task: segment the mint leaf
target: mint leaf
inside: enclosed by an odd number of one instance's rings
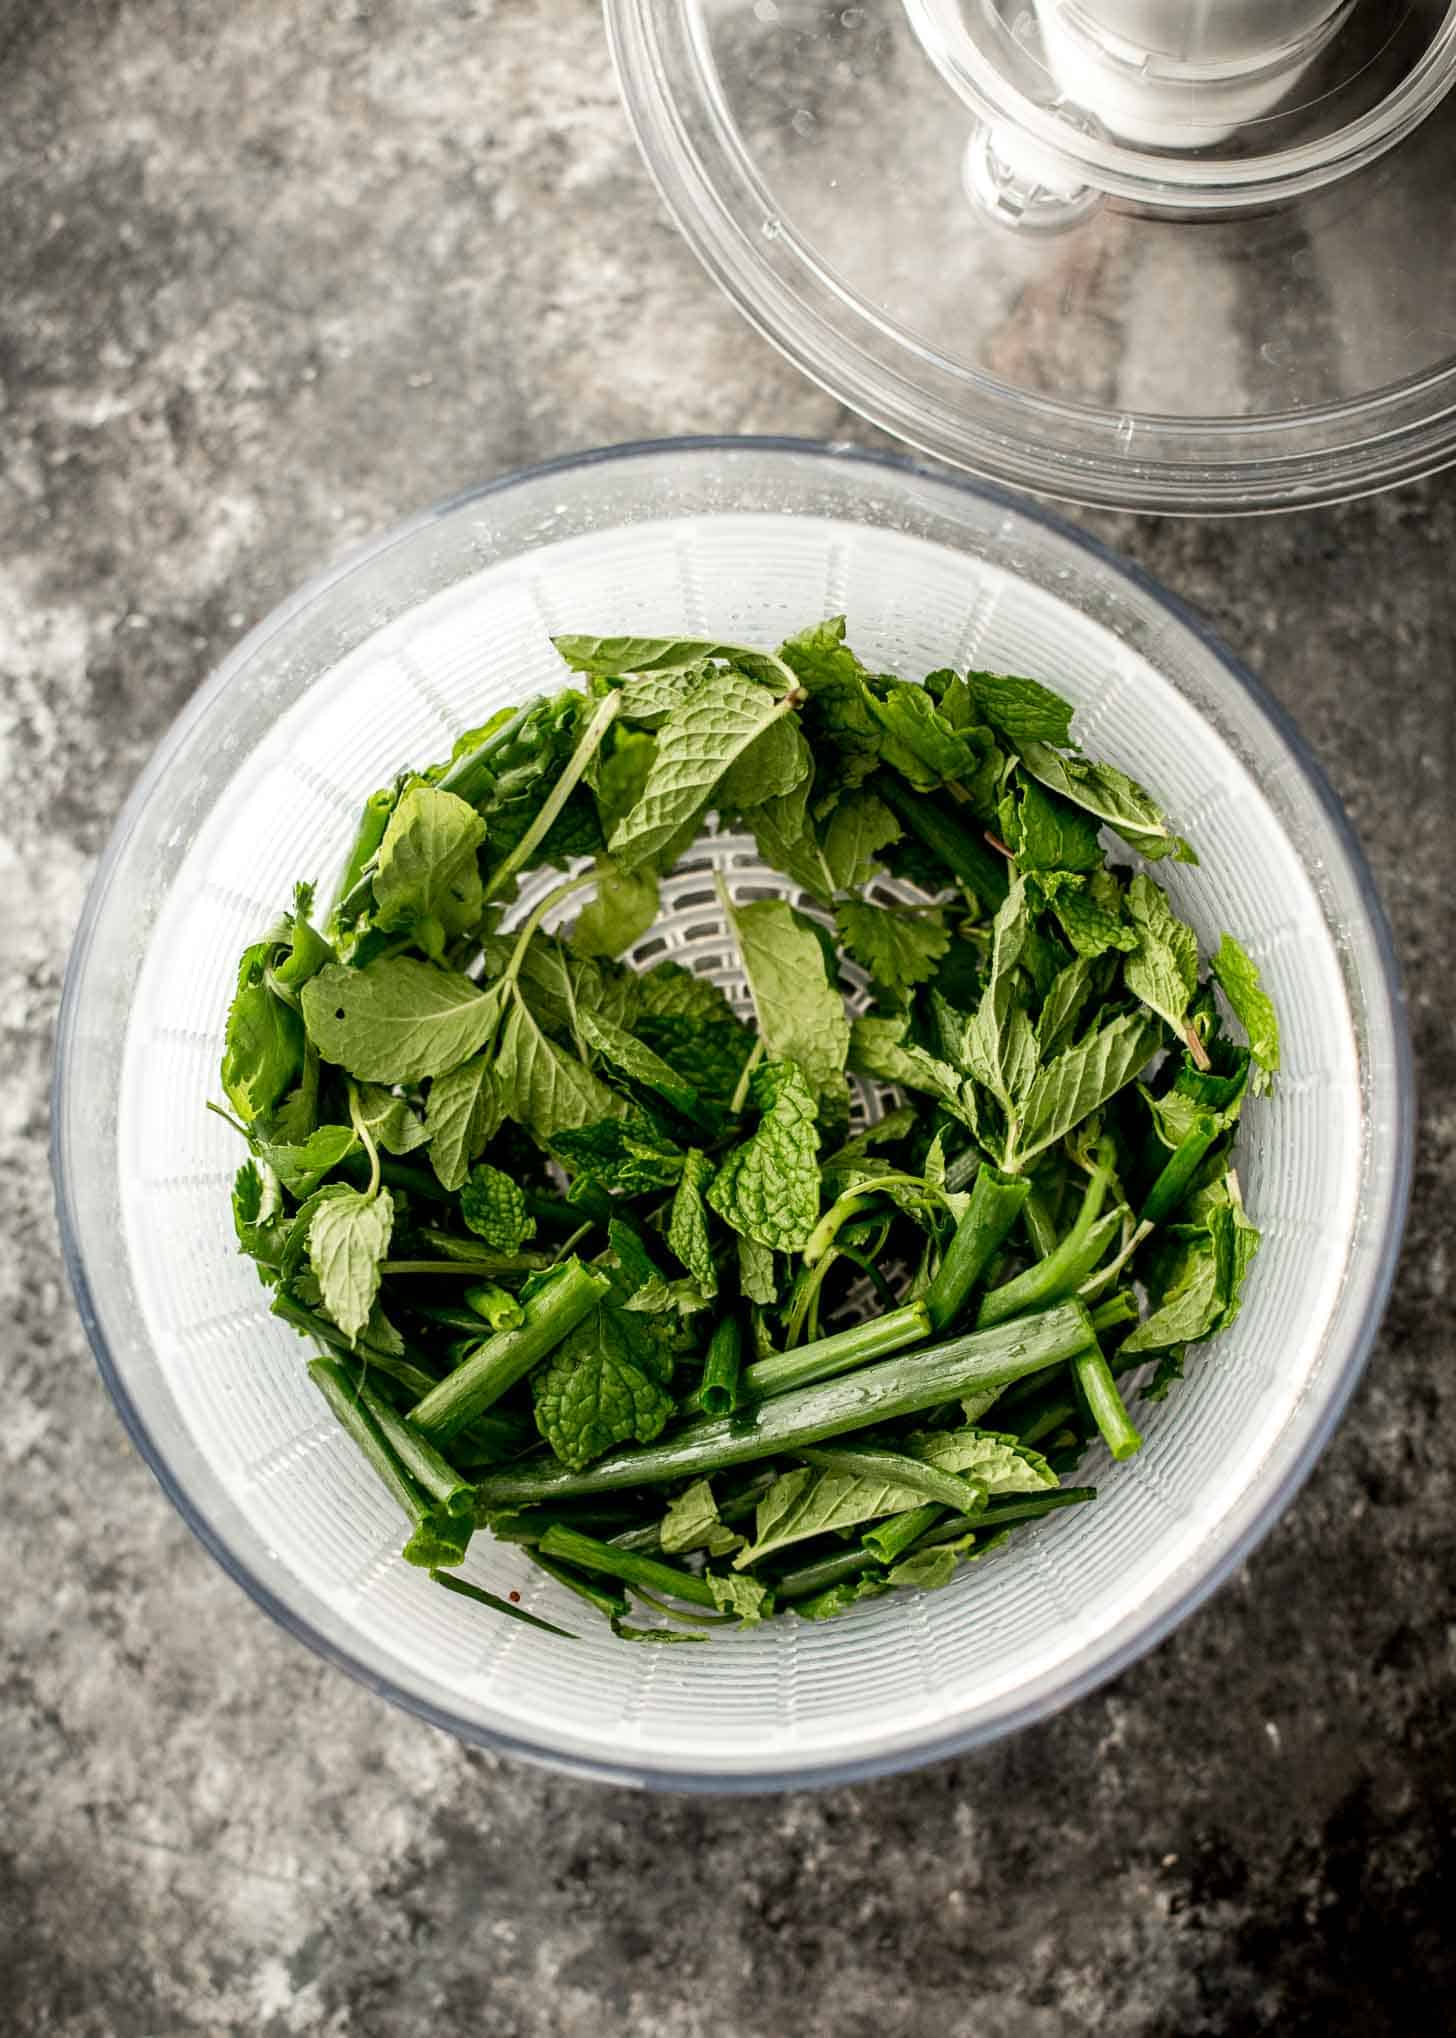
[[[936,963],[949,949],[950,939],[938,917],[883,908],[862,900],[846,900],[836,908],[836,920],[842,940],[849,951],[869,972],[878,986],[898,1002],[917,984],[933,976]]]
[[[673,1202],[667,1235],[669,1248],[694,1280],[702,1296],[710,1300],[717,1294],[718,1282],[708,1223],[704,1194],[717,1172],[705,1154],[695,1148],[688,1151]]]
[[[551,1150],[577,1175],[585,1175],[609,1191],[633,1195],[662,1189],[675,1183],[683,1172],[686,1155],[674,1142],[657,1134],[644,1119],[604,1119],[576,1128],[561,1128],[551,1135]]]
[[[991,1497],[1058,1487],[1059,1480],[1043,1455],[1013,1436],[969,1426],[951,1431],[922,1433],[909,1440],[902,1448],[929,1465],[985,1487]]]
[[[1027,1009],[1018,997],[1016,970],[1032,930],[1025,880],[1017,875],[993,921],[991,966],[977,1011],[965,1026],[959,1059],[962,1066],[993,1095],[1009,1119],[1017,1114],[1038,1069],[1039,1051]]]
[[[1176,1034],[1182,1032],[1198,981],[1198,950],[1194,932],[1176,917],[1160,887],[1143,873],[1138,873],[1129,884],[1127,902],[1138,943],[1124,965],[1124,979],[1129,990],[1168,1024]]]
[[[914,1587],[924,1590],[938,1590],[948,1584],[964,1563],[974,1561],[1006,1541],[1004,1532],[979,1540],[973,1533],[912,1554],[893,1566],[886,1575],[892,1587]]]
[[[954,1109],[960,1109],[963,1086],[956,1069],[913,1044],[907,1044],[908,1016],[890,1017],[859,1016],[852,1021],[849,1065],[855,1072],[930,1093]]]
[[[1160,1028],[1141,1013],[1128,1013],[1114,1020],[1078,1044],[1064,1050],[1042,1068],[1031,1085],[1022,1115],[1017,1159],[1021,1165],[1055,1144],[1136,1077],[1160,1044]]]
[[[555,1351],[547,1365],[531,1376],[537,1427],[560,1462],[578,1470],[620,1443],[655,1439],[674,1412],[674,1402],[657,1377],[660,1347],[650,1333],[638,1327],[628,1313],[606,1300],[584,1318]]]
[[[1137,933],[1098,901],[1079,872],[1049,871],[1039,875],[1038,886],[1076,954],[1091,961],[1111,949],[1131,953],[1138,945]]]
[[[817,1090],[844,1071],[849,1042],[849,1023],[838,988],[830,982],[818,934],[782,900],[767,900],[731,909],[730,918],[738,943],[762,1035],[772,1058],[796,1063]]]
[[[1158,1307],[1124,1340],[1120,1350],[1123,1355],[1162,1352],[1171,1347],[1199,1341],[1213,1332],[1223,1308],[1218,1258],[1212,1231],[1203,1231],[1197,1238],[1183,1243],[1167,1271]]]
[[[645,1020],[666,1019],[685,1019],[705,1026],[732,1025],[742,1030],[731,1004],[721,989],[706,977],[697,975],[678,964],[662,961],[638,978],[641,1014]]]
[[[352,1343],[367,1326],[380,1283],[380,1263],[387,1254],[393,1223],[393,1204],[388,1190],[382,1188],[373,1197],[345,1188],[315,1206],[307,1232],[309,1260],[320,1289],[324,1309]]]
[[[614,828],[608,844],[610,856],[625,869],[635,869],[651,859],[706,810],[718,782],[744,752],[777,718],[790,711],[770,690],[734,671],[712,674],[693,689],[662,726],[644,791],[630,812]]]
[[[225,1049],[220,1072],[223,1089],[237,1114],[247,1126],[274,1108],[296,1081],[304,1064],[304,1026],[293,1008],[269,989],[265,976],[271,944],[266,942],[249,947],[241,957],[235,994],[226,1020]]]
[[[259,1144],[259,1157],[270,1167],[289,1194],[299,1199],[307,1198],[355,1146],[356,1136],[352,1126],[331,1125],[318,1128],[301,1144]]]
[[[1264,1071],[1277,1072],[1280,1060],[1280,1040],[1277,1014],[1272,1001],[1263,989],[1258,969],[1243,947],[1230,934],[1224,933],[1218,951],[1211,961],[1210,968],[1247,1036],[1252,1057]]]
[[[659,912],[659,889],[657,877],[652,872],[628,872],[619,869],[609,858],[598,858],[596,868],[596,893],[577,917],[571,936],[571,946],[582,957],[615,957],[621,955],[650,930]]]
[[[1151,860],[1170,855],[1180,862],[1196,863],[1197,859],[1188,843],[1172,833],[1159,807],[1139,785],[1114,767],[1075,757],[1065,759],[1039,741],[1021,745],[1021,761],[1026,770],[1042,784],[1113,828],[1129,845]]]
[[[1086,872],[1101,868],[1103,859],[1096,826],[1081,810],[1042,787],[1035,778],[1018,773],[1000,802],[998,813],[1002,836],[1022,872]]]
[[[721,1522],[710,1481],[705,1478],[696,1481],[669,1504],[660,1529],[660,1545],[665,1554],[684,1554],[704,1548],[712,1556],[726,1556],[743,1544],[743,1537]]]
[[[773,1062],[760,1067],[753,1079],[753,1095],[763,1114],[752,1137],[729,1151],[707,1193],[708,1202],[736,1232],[760,1245],[779,1250],[800,1251],[807,1242],[818,1217],[820,1188],[815,1096],[801,1071],[791,1062]]]
[[[1009,741],[1018,746],[1033,742],[1061,749],[1069,744],[1073,710],[1070,702],[1035,680],[974,670],[967,675],[967,684],[978,717],[1002,733]]]
[[[431,1163],[443,1187],[452,1190],[460,1189],[470,1165],[501,1125],[503,1110],[499,1089],[488,1057],[482,1053],[432,1081],[427,1095],[425,1125],[429,1139]]]
[[[762,1307],[770,1307],[777,1301],[778,1291],[773,1250],[740,1233],[738,1240],[739,1275],[741,1291],[745,1299]]]
[[[1080,954],[1058,974],[1048,991],[1036,1024],[1037,1043],[1042,1061],[1050,1061],[1069,1043],[1092,990],[1092,974],[1089,961]]]
[[[780,657],[811,697],[802,717],[814,754],[832,768],[832,776],[839,784],[852,788],[860,785],[878,763],[884,735],[869,703],[866,669],[844,642],[845,618],[832,618],[787,640],[780,648]]]
[[[376,960],[359,969],[331,963],[305,985],[301,998],[307,1031],[326,1061],[342,1065],[356,1078],[385,1084],[410,1083],[448,1072],[480,1049],[494,1034],[503,1002],[498,988],[482,993],[468,978],[407,957]]]
[[[501,1253],[515,1254],[536,1231],[535,1219],[528,1214],[524,1195],[519,1186],[500,1170],[485,1162],[473,1167],[460,1192],[459,1204],[461,1217],[469,1229]]]
[[[676,1073],[673,1068],[636,1037],[588,1008],[578,1011],[577,1020],[581,1035],[586,1044],[601,1054],[624,1075],[661,1095],[678,1110],[690,1116],[695,1113],[698,1102],[696,1090]]]
[[[402,796],[391,815],[379,849],[373,883],[377,925],[387,930],[408,930],[431,958],[441,960],[447,940],[469,931],[478,923],[483,907],[483,889],[476,855],[486,836],[486,824],[472,807],[451,792],[427,785],[412,785]]]
[[[513,1004],[497,1050],[495,1072],[504,1113],[544,1142],[554,1142],[564,1132],[594,1124],[603,1118],[627,1116],[629,1105],[578,1061],[547,1036],[527,1003],[518,998]]]
[[[892,681],[884,698],[867,689],[866,701],[883,731],[882,754],[885,763],[895,768],[916,790],[928,793],[974,769],[978,754],[965,737],[951,726],[923,685]]]
[[[880,851],[900,840],[904,831],[888,806],[875,794],[863,790],[847,793],[838,801],[824,831],[823,856],[832,889],[859,891],[880,864]]]
[[[851,1528],[863,1522],[918,1506],[924,1497],[920,1489],[897,1484],[893,1478],[817,1471],[808,1467],[782,1474],[757,1505],[754,1540],[734,1557],[734,1569],[743,1569],[793,1544],[822,1534]]]
[[[704,1581],[708,1586],[719,1609],[739,1616],[740,1626],[752,1626],[773,1611],[772,1597],[768,1588],[755,1580],[718,1574],[709,1569],[704,1572]]]
[[[359,1122],[379,1147],[391,1154],[402,1157],[428,1142],[431,1133],[405,1099],[387,1087],[369,1083],[360,1083],[356,1090],[356,1108]]]
[[[784,798],[802,787],[807,790],[813,775],[813,763],[808,746],[795,718],[781,715],[753,740],[723,776],[716,795],[721,805],[735,810],[754,809],[766,801]]]
[[[840,1581],[818,1593],[792,1602],[791,1610],[801,1618],[816,1621],[832,1618],[846,1611],[858,1601],[881,1596],[891,1589],[882,1573],[868,1570],[854,1578]]]
[[[569,666],[582,673],[606,678],[687,672],[709,660],[720,660],[771,686],[789,684],[789,674],[775,654],[749,647],[708,640],[628,637],[604,638],[565,634],[552,637],[554,647]]]

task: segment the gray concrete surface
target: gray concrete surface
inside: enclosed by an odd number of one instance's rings
[[[871,1787],[757,1802],[651,1800],[566,1781],[466,1751],[357,1689],[275,1630],[193,1543],[128,1445],[98,1385],[60,1270],[44,1151],[52,1030],[66,948],[96,853],[150,745],[222,651],[308,572],[414,504],[539,456],[636,435],[712,429],[842,435],[855,427],[737,321],[668,227],[627,136],[589,0],[324,0],[191,8],[176,0],[0,0],[0,1456],[0,2031],[22,2038],[415,2038],[446,2031],[492,2038],[871,2038],[1307,2038],[1449,2031],[1456,1507],[1450,1227],[1456,1158],[1451,882],[1455,481],[1274,524],[1209,527],[1100,519],[1098,527],[1202,609],[1294,709],[1365,836],[1408,970],[1425,1093],[1414,1218],[1389,1321],[1349,1420],[1286,1521],[1224,1594],[1150,1657],[1075,1710],[984,1754]]]

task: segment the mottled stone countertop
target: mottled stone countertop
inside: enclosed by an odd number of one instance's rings
[[[61,970],[90,870],[149,748],[223,650],[307,574],[413,506],[545,455],[638,436],[714,430],[873,438],[781,361],[715,293],[663,216],[625,128],[590,0],[250,0],[204,9],[173,0],[0,0],[0,1343],[6,1520],[0,1544],[0,2029],[19,2038],[417,2037],[590,2038],[1243,2038],[1414,2038],[1452,2028],[1451,1835],[1456,1818],[1456,1370],[1450,1240],[1456,1172],[1452,837],[1456,814],[1456,479],[1293,519],[1214,526],[1097,518],[1096,528],[1201,609],[1293,710],[1364,836],[1407,969],[1424,1100],[1413,1220],[1389,1320],[1352,1412],[1287,1519],[1225,1591],[1150,1656],[1075,1709],[982,1754],[872,1786],[773,1799],[692,1801],[617,1793],[470,1752],[354,1686],[273,1627],[189,1537],[127,1441],[99,1385],[61,1272],[46,1165],[47,1089]]]

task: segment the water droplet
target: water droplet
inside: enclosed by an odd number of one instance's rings
[[[853,30],[863,25],[866,17],[864,9],[859,7],[849,7],[842,11],[840,17],[841,23],[845,28]]]
[[[808,109],[800,108],[791,117],[791,127],[801,136],[808,136],[814,131],[816,124],[815,117]]]
[[[774,24],[779,18],[779,9],[775,0],[755,0],[754,13],[757,20],[765,24]]]
[[[778,218],[770,217],[762,222],[761,231],[765,239],[772,240],[779,238],[782,232],[782,223]]]

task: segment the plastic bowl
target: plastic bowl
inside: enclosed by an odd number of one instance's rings
[[[101,1371],[136,1442],[187,1521],[228,1570],[286,1627],[366,1683],[462,1737],[605,1778],[688,1788],[766,1788],[864,1776],[945,1755],[1029,1722],[1113,1674],[1199,1604],[1272,1524],[1314,1462],[1358,1376],[1391,1280],[1407,1191],[1412,1109],[1408,1048],[1388,935],[1364,863],[1336,802],[1286,720],[1222,647],[1167,595],[1076,533],[1002,494],[890,461],[798,443],[726,440],[621,448],[512,477],[421,515],[316,581],[253,633],[204,687],[161,744],[115,831],[86,906],[66,982],[56,1081],[53,1158],[68,1267]],[[1040,675],[1076,699],[1083,742],[1148,781],[1202,851],[1201,869],[1161,869],[1203,939],[1236,928],[1261,964],[1285,1019],[1286,1067],[1275,1098],[1249,1113],[1239,1161],[1247,1204],[1266,1237],[1238,1326],[1199,1355],[1183,1388],[1146,1414],[1146,1450],[1122,1467],[1095,1453],[1096,1505],[1035,1525],[938,1594],[895,1594],[819,1627],[791,1618],[693,1650],[620,1645],[508,1548],[478,1548],[466,1570],[581,1633],[574,1645],[451,1599],[397,1560],[402,1523],[308,1385],[300,1341],[276,1320],[231,1235],[227,1185],[239,1158],[234,1134],[208,1113],[236,957],[307,875],[331,882],[365,792],[508,700],[562,680],[548,631],[679,631],[763,643],[841,609],[869,661],[907,674],[967,663]],[[695,966],[731,974],[732,955],[689,887],[667,929]]]

